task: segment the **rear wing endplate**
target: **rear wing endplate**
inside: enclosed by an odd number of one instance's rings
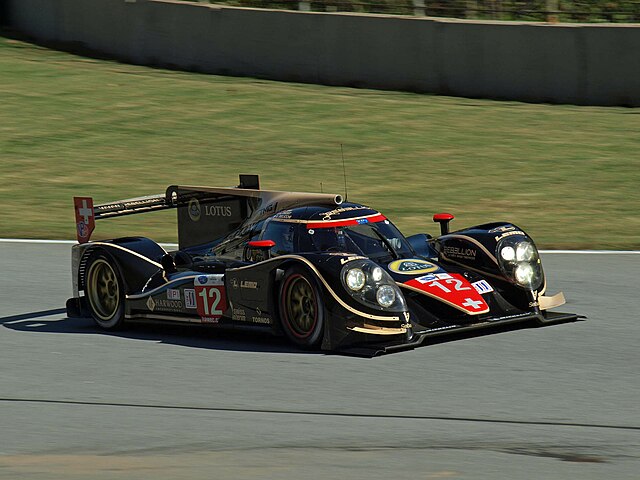
[[[79,243],[85,243],[89,241],[92,233],[95,228],[95,221],[97,220],[153,211],[168,209],[177,207],[177,202],[172,204],[172,200],[165,195],[154,195],[123,200],[98,205],[94,205],[92,197],[74,197],[74,202],[76,221],[76,227],[77,238]]]

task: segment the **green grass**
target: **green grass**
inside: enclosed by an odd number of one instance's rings
[[[406,233],[438,231],[430,216],[443,210],[455,214],[454,228],[495,220],[509,220],[525,228],[542,248],[640,248],[640,109],[539,105],[284,83],[168,71],[80,57],[0,37],[0,237],[75,238],[72,195],[91,195],[98,202],[163,192],[168,184],[236,185],[238,173],[260,173],[263,189],[310,191],[343,192],[340,144],[344,146],[351,200],[369,204],[383,211]],[[159,240],[175,240],[174,212],[100,221],[94,238],[143,233]]]

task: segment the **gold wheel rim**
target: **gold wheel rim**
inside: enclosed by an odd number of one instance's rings
[[[118,310],[120,302],[120,292],[119,285],[115,271],[112,267],[106,260],[99,259],[93,262],[87,275],[88,281],[88,298],[94,312],[101,320],[108,321],[112,319]]]
[[[311,334],[317,320],[317,308],[315,296],[313,289],[307,280],[300,276],[294,279],[287,292],[287,314],[290,324],[295,332],[296,336],[305,337]]]

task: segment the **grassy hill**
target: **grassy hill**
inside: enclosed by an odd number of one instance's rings
[[[344,147],[349,186],[349,199],[369,204],[384,212],[407,233],[438,231],[430,216],[443,210],[456,214],[453,229],[491,220],[510,220],[527,230],[542,248],[640,248],[640,111],[635,109],[539,105],[284,83],[160,70],[80,57],[0,37],[0,237],[74,238],[72,195],[92,195],[98,202],[162,192],[171,183],[235,186],[238,173],[260,173],[264,189],[343,192],[341,143]],[[174,214],[166,212],[100,222],[94,238],[143,233],[160,240],[174,240]]]

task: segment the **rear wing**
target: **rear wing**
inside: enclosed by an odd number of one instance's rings
[[[121,200],[94,206],[92,197],[74,197],[74,203],[76,219],[76,227],[77,239],[79,243],[84,243],[88,242],[95,227],[96,220],[161,210],[178,207],[177,202],[175,202],[165,194],[154,195]]]
[[[252,225],[280,210],[311,204],[323,204],[334,205],[342,203],[341,195],[269,191],[259,190],[259,177],[255,175],[240,175],[240,186],[224,188],[170,185],[164,194],[153,195],[94,205],[91,197],[74,197],[78,243],[88,242],[95,227],[96,220],[174,208],[177,209],[179,249],[201,245],[223,237],[244,223]]]

